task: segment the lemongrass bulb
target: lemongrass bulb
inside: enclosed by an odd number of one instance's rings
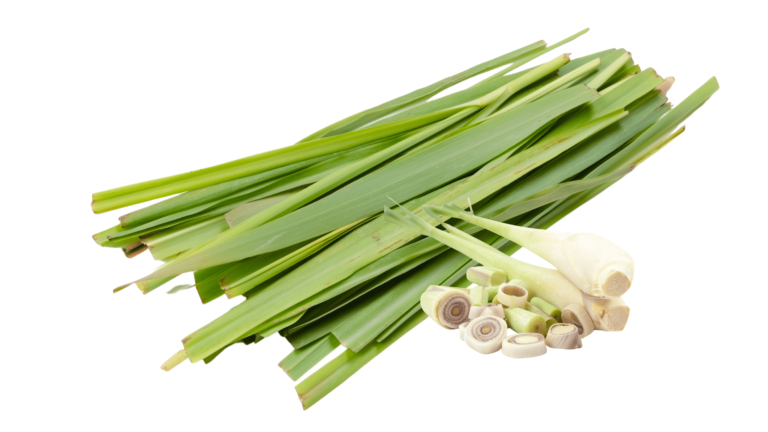
[[[544,336],[537,333],[521,333],[504,340],[502,344],[502,353],[506,356],[513,358],[528,358],[540,356],[546,354],[547,349]]]
[[[479,306],[472,306],[469,311],[468,320],[473,320],[480,317],[485,316],[495,316],[504,319],[505,315],[502,305],[498,304],[487,304]]]
[[[596,298],[585,295],[583,300],[584,308],[587,312],[592,320],[596,329],[606,331],[619,331],[623,330],[629,318],[630,308],[621,298],[607,299]]]
[[[495,316],[484,316],[472,320],[468,324],[465,331],[464,340],[467,345],[474,350],[483,354],[489,354],[500,350],[507,333],[507,326],[504,320]]]
[[[546,331],[546,322],[542,317],[534,313],[518,307],[504,310],[505,318],[507,325],[517,333],[536,333],[544,335]]]
[[[594,322],[583,306],[576,304],[571,304],[562,310],[562,317],[563,323],[567,323],[575,325],[579,329],[579,334],[582,339],[590,335],[595,330]]]
[[[477,286],[470,289],[470,295],[472,302],[473,306],[478,306],[487,304],[489,302],[488,289],[484,286]]]
[[[507,307],[524,307],[528,297],[528,293],[525,282],[518,280],[513,280],[500,286],[497,296],[498,302]]]
[[[460,323],[459,330],[459,334],[460,340],[464,341],[465,340],[465,336],[466,328],[469,323],[469,321],[468,321],[461,324]]]
[[[454,329],[458,328],[460,324],[466,321],[472,304],[469,294],[461,290],[449,287],[431,286],[422,294],[420,301],[421,306],[426,314],[442,327],[450,329]]]
[[[577,349],[582,347],[581,336],[580,338],[578,328],[572,324],[559,323],[553,325],[550,329],[545,339],[547,347],[558,349]]]
[[[487,267],[478,266],[477,267],[468,268],[466,276],[469,281],[480,286],[497,286],[507,282],[507,275],[503,270]]]

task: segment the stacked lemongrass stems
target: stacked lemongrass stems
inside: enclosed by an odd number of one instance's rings
[[[422,218],[422,205],[470,207],[477,216],[523,226],[547,228],[615,182],[683,131],[674,129],[718,88],[714,78],[671,112],[665,94],[672,80],[661,78],[651,69],[641,70],[624,49],[612,49],[570,61],[569,56],[557,56],[538,67],[507,74],[585,32],[548,47],[539,41],[336,123],[291,146],[205,169],[94,194],[93,211],[103,212],[177,193],[181,194],[122,217],[119,225],[93,236],[100,245],[121,248],[129,258],[149,248],[154,258],[167,262],[154,273],[135,282],[146,294],[185,272],[194,272],[195,286],[204,304],[222,296],[245,296],[247,300],[183,340],[184,348],[163,366],[167,370],[185,360],[210,362],[232,343],[252,344],[279,331],[295,348],[280,364],[292,379],[298,379],[342,344],[347,350],[296,386],[305,409],[311,406],[425,318],[418,300],[428,285],[469,286],[465,271],[478,263],[436,241],[381,219],[381,210],[392,198]],[[519,247],[500,236],[465,222],[455,226],[509,256]],[[465,90],[421,103],[454,84],[503,65],[510,67]]]

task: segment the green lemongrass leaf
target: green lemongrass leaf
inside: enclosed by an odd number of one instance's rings
[[[503,76],[512,71],[546,53],[558,48],[563,45],[574,40],[589,31],[589,27],[556,43],[541,50],[534,51],[520,58],[510,66],[502,70],[482,81],[487,81]]]
[[[586,84],[589,88],[599,89],[605,85],[607,81],[623,68],[624,68],[628,61],[631,61],[631,54],[625,51],[620,57],[615,60]]]
[[[225,214],[225,220],[229,227],[233,227],[258,214],[270,207],[290,197],[296,193],[295,191],[291,191],[266,198],[250,202],[239,206]]]
[[[252,335],[248,337],[231,344],[230,344],[203,360],[205,364],[209,364],[222,353],[225,349],[238,343],[241,343],[245,345],[249,345],[257,343],[264,339],[264,337],[257,335]]]
[[[313,405],[337,387],[371,360],[390,346],[417,325],[425,320],[427,315],[421,312],[412,317],[382,342],[371,343],[357,354],[349,349],[298,384],[296,388],[305,410]]]
[[[333,245],[274,283],[185,339],[185,345],[192,361],[197,361],[215,351],[225,344],[259,327],[284,311],[343,279],[380,256],[416,237],[415,235],[395,226],[388,227],[378,218],[349,233]],[[477,202],[522,176],[584,139],[585,131],[604,127],[624,116],[624,113],[618,113],[570,132],[568,137],[554,135],[547,143],[542,143],[514,156],[500,165],[494,170],[457,182],[446,189],[406,204],[421,213],[420,205],[451,202],[464,207],[469,198]],[[333,256],[333,261],[326,261],[325,256]]]
[[[194,288],[196,286],[193,284],[182,284],[184,285],[179,285],[175,286],[168,291],[167,294],[175,294],[175,293],[190,289],[190,288]]]
[[[302,261],[316,254],[337,239],[368,220],[363,219],[333,231],[276,260],[267,265],[255,267],[251,265],[249,259],[244,263],[237,264],[229,270],[219,282],[229,299],[241,295]]]
[[[140,291],[145,295],[172,280],[176,278],[173,276],[170,277],[155,279],[141,282],[136,284]]]
[[[301,318],[304,312],[303,311],[296,314],[277,323],[275,323],[268,327],[259,331],[259,335],[265,338],[280,331],[280,330],[293,324]]]
[[[583,65],[596,59],[601,59],[601,65],[604,60],[609,54],[613,53],[618,50],[612,48],[607,50],[595,53],[574,59],[566,65],[561,68],[558,72],[558,76],[563,76],[571,72],[577,68],[583,66]]]
[[[574,83],[578,85],[581,84],[585,85],[598,76],[613,65],[615,61],[623,57],[628,52],[623,49],[616,49],[601,57],[601,65],[595,70],[590,73],[583,76]],[[632,62],[631,58],[624,63],[627,64],[631,64]]]
[[[351,222],[378,213],[389,195],[400,201],[404,201],[448,182],[478,167],[519,142],[552,119],[595,98],[596,91],[582,87],[574,87],[523,106],[483,123],[422,152],[394,162],[351,183],[336,192],[276,220],[211,247],[202,247],[199,252],[183,254],[176,260],[161,267],[146,278],[151,279],[213,266],[266,252],[325,233]],[[229,237],[232,229],[220,235]]]
[[[335,350],[340,344],[338,340],[332,335],[326,335],[326,336],[301,349],[295,349],[278,364],[292,380],[296,381],[307,372]]]
[[[422,311],[420,303],[416,303],[413,307],[404,314],[394,322],[386,329],[376,338],[376,342],[381,342],[387,338],[405,323],[415,315]]]
[[[266,171],[289,164],[355,147],[360,145],[415,129],[451,116],[459,110],[449,109],[433,113],[389,123],[379,126],[306,142],[266,152],[203,169],[95,193],[92,205],[94,212],[99,213],[178,193],[209,186]]]
[[[532,52],[538,51],[546,45],[544,41],[539,41],[529,45],[480,64],[459,73],[375,107],[356,114],[326,127],[305,138],[301,142],[307,141],[351,131],[376,120],[386,115],[416,103],[423,101],[452,86],[475,76],[516,60],[518,58]]]
[[[211,219],[200,221],[191,221],[146,237],[141,238],[148,248],[155,260],[167,260],[187,250],[205,242],[230,228],[223,216],[219,216]]]

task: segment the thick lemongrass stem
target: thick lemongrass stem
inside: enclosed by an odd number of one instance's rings
[[[505,310],[504,312],[506,321],[508,326],[517,333],[537,333],[543,335],[546,333],[546,322],[542,316],[518,307],[514,307]]]
[[[486,229],[510,240],[527,249],[551,263],[580,289],[589,295],[597,297],[615,298],[620,296],[629,289],[634,272],[634,262],[626,252],[611,242],[599,236],[586,233],[575,234],[516,226],[476,216],[454,205],[449,204],[439,208],[429,207],[430,212],[460,219]]]

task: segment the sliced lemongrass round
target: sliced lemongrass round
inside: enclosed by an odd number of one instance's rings
[[[513,280],[500,286],[497,296],[498,302],[507,307],[524,307],[528,297],[528,292],[525,283],[519,280]]]
[[[505,318],[507,325],[517,333],[536,333],[544,335],[547,331],[546,322],[542,316],[524,309],[515,307],[516,308],[508,308],[504,310]]]
[[[563,323],[567,323],[575,325],[579,329],[579,334],[582,339],[590,335],[595,330],[594,322],[584,307],[577,304],[571,304],[562,310],[562,317]]]
[[[505,313],[502,305],[498,304],[485,304],[487,305],[476,306],[472,306],[469,311],[468,318],[469,320],[473,320],[480,317],[485,316],[494,316],[503,319],[505,318]]]
[[[537,333],[524,333],[522,334],[518,334],[504,340],[502,344],[502,353],[506,356],[513,358],[527,358],[540,356],[546,354],[547,350],[544,336]]]
[[[460,340],[464,341],[465,340],[465,336],[466,328],[469,323],[469,321],[462,323],[459,327],[459,334]]]
[[[474,350],[483,354],[489,354],[500,350],[507,333],[507,326],[504,320],[495,316],[482,316],[469,322],[465,331],[464,340],[467,345]]]
[[[503,270],[487,267],[478,266],[477,267],[468,268],[466,276],[469,281],[475,284],[486,287],[491,286],[497,286],[507,282],[507,275]]]
[[[558,349],[577,349],[582,347],[581,337],[579,335],[579,330],[575,325],[567,323],[559,323],[553,325],[549,330],[545,340],[548,347]]]
[[[472,305],[470,297],[465,291],[448,287],[430,286],[422,295],[420,300],[421,306],[425,313],[442,327],[450,329],[457,329],[461,323],[467,321],[471,305]]]

